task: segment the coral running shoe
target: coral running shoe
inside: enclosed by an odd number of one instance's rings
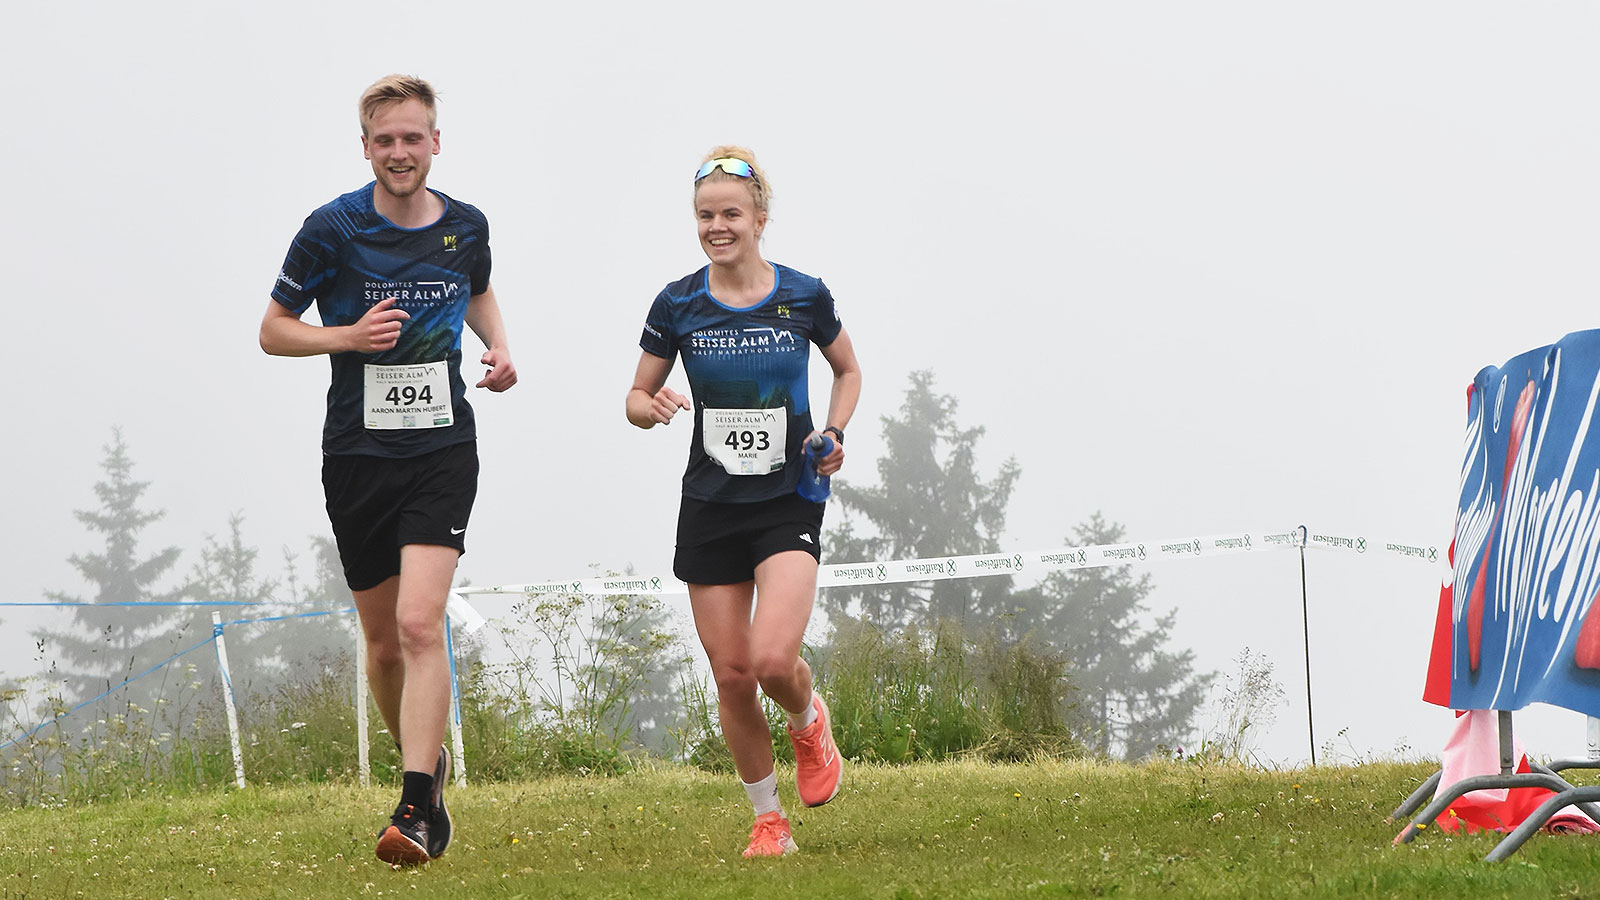
[[[390,824],[380,834],[375,854],[379,859],[392,865],[414,865],[429,861],[429,823],[422,811],[411,805],[402,803],[392,816]]]
[[[789,821],[782,813],[776,811],[763,814],[757,817],[752,828],[749,846],[743,852],[744,858],[781,856],[796,852],[798,848],[792,839]]]
[[[827,803],[837,795],[842,779],[842,762],[831,731],[831,719],[827,706],[820,695],[814,693],[812,702],[818,714],[812,723],[799,731],[790,730],[789,735],[794,747],[796,763],[796,782],[801,801],[808,807],[816,807]]]

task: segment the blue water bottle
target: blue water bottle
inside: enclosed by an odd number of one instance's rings
[[[834,440],[826,434],[817,434],[808,441],[803,451],[803,468],[797,491],[802,497],[812,502],[819,503],[825,502],[830,497],[830,477],[821,475],[817,471],[818,460],[831,454],[834,448]]]

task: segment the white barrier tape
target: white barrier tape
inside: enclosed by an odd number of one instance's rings
[[[618,576],[603,578],[590,578],[482,587],[462,587],[454,589],[456,593],[464,595],[483,594],[516,594],[520,595],[565,594],[605,595],[624,594],[687,594],[687,585],[670,576]]]
[[[468,633],[474,632],[486,624],[486,619],[457,592],[453,592],[447,595],[446,614],[454,625],[463,629]]]
[[[1446,555],[1436,546],[1420,546],[1386,541],[1374,543],[1381,554],[1394,555],[1414,559],[1432,565],[1440,565],[1446,563]]]
[[[1308,532],[1307,537],[1307,549],[1345,550],[1363,554],[1368,550],[1366,538],[1361,536],[1347,536],[1314,532]]]
[[[1383,556],[1397,556],[1432,564],[1439,564],[1445,560],[1439,546],[1412,544],[1366,537],[1359,535],[1351,536],[1312,532],[1307,535],[1307,549],[1330,550],[1355,553],[1359,555],[1372,554]]]
[[[1156,541],[1060,548],[1050,550],[822,565],[818,572],[818,587],[831,587],[870,584],[875,585],[1057,571],[1300,548],[1344,550],[1364,554],[1370,549],[1366,538],[1307,532],[1304,528],[1276,532],[1242,532]],[[687,594],[687,585],[673,577],[632,575],[455,589],[460,594],[574,594],[597,595],[634,594]],[[1440,558],[1437,548],[1387,542],[1372,545],[1376,552],[1437,563]]]
[[[818,587],[863,584],[880,584],[1017,574],[1036,571],[1059,571],[1280,549],[1299,546],[1297,533],[1286,533],[1274,536],[1294,536],[1294,543],[1263,541],[1255,533],[1236,533],[1160,541],[1058,548],[1052,550],[948,557],[941,559],[919,559],[822,566],[819,571]]]

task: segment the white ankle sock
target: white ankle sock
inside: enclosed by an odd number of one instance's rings
[[[807,727],[818,718],[818,714],[813,694],[808,700],[804,713],[788,713],[788,721],[790,730],[798,732]]]
[[[745,789],[757,816],[772,812],[782,812],[777,789],[776,771],[756,783],[741,783]]]

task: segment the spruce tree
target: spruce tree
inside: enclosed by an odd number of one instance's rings
[[[1102,755],[1138,760],[1165,746],[1175,746],[1187,738],[1214,675],[1193,673],[1194,652],[1168,649],[1175,610],[1147,621],[1151,579],[1147,573],[1134,574],[1129,566],[1088,568],[1051,573],[1035,588],[1015,592],[1005,622],[1012,639],[1034,635],[1061,651],[1070,662],[1069,677],[1076,691],[1071,710],[1075,733]],[[1075,546],[1118,544],[1125,539],[1124,528],[1096,513],[1075,529]]]
[[[334,614],[289,619],[273,632],[280,636],[279,655],[288,671],[303,672],[318,671],[325,675],[342,674],[353,671],[358,621],[354,613],[336,612],[354,607],[353,597],[347,585],[335,542],[331,536],[325,534],[309,537],[313,579],[303,588],[296,574],[298,564],[296,555],[284,548],[284,609],[287,614],[329,612]]]
[[[140,674],[173,653],[200,639],[180,607],[106,604],[162,603],[178,599],[182,590],[159,587],[181,553],[173,546],[142,557],[139,545],[144,528],[163,517],[164,511],[141,508],[140,501],[149,484],[133,478],[133,465],[120,429],[115,429],[101,466],[106,476],[93,487],[100,504],[97,509],[74,511],[75,517],[104,541],[101,550],[71,555],[69,562],[92,587],[88,597],[53,591],[46,596],[57,603],[90,604],[74,608],[71,615],[76,628],[59,630],[41,629],[35,632],[53,659],[67,699],[81,699],[101,693],[125,679]],[[145,705],[161,691],[159,675],[131,686],[126,699]]]
[[[277,602],[278,582],[256,574],[258,550],[246,544],[243,535],[244,514],[236,512],[229,517],[229,531],[226,541],[208,534],[184,590],[185,596],[192,601],[219,604],[214,607],[200,607],[194,615],[197,627],[210,629],[210,612],[219,611],[224,622],[260,619],[281,614],[282,610]],[[237,691],[266,690],[278,684],[288,667],[281,650],[286,642],[278,623],[228,625],[224,632],[228,646],[232,683]]]
[[[1021,470],[1013,457],[1005,460],[992,480],[979,478],[977,444],[984,433],[983,427],[962,428],[956,421],[958,402],[953,396],[936,394],[931,371],[913,372],[898,417],[884,416],[881,420],[886,453],[878,462],[879,485],[866,488],[836,477],[832,487],[844,520],[832,528],[827,544],[827,562],[836,563],[881,559],[928,558],[998,552],[1010,495]],[[824,593],[823,606],[835,620],[853,613],[885,630],[915,622],[954,619],[981,631],[1004,606],[1011,580],[1008,576],[979,579],[938,581],[854,589],[832,588]],[[858,515],[870,522],[871,532],[858,533],[852,517]]]

